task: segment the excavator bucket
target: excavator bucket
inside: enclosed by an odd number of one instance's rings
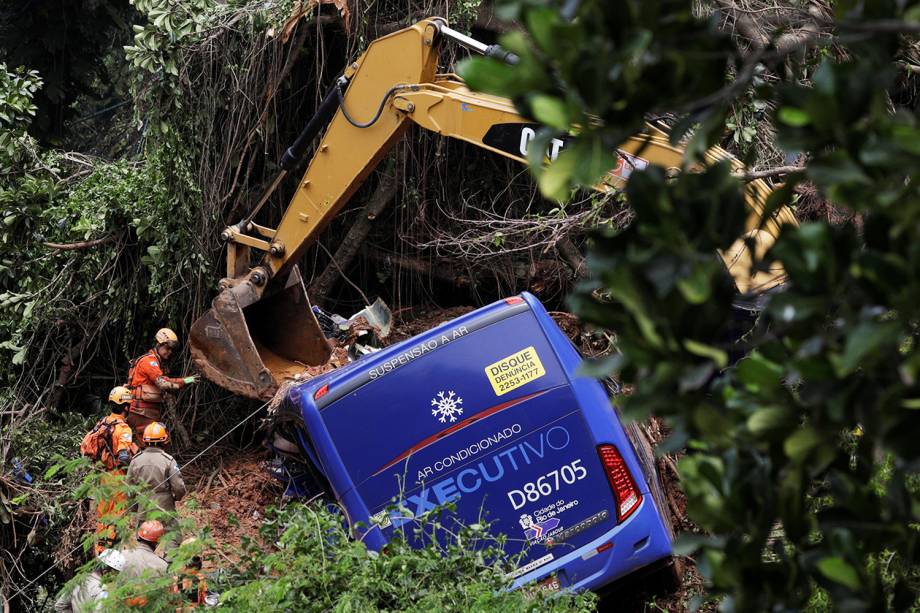
[[[267,288],[262,298],[251,303],[252,289],[243,284],[222,291],[212,302],[212,308],[193,324],[190,334],[191,353],[194,361],[205,377],[228,390],[255,399],[268,400],[273,396],[282,382],[308,371],[310,367],[322,366],[329,360],[332,350],[314,315],[299,272],[295,266],[281,289]]]

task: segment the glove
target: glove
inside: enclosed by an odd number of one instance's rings
[[[193,384],[198,382],[198,376],[196,375],[192,375],[184,378],[183,381],[186,385]]]
[[[117,463],[122,466],[126,466],[130,464],[131,458],[129,452],[124,449],[119,451],[116,457]]]

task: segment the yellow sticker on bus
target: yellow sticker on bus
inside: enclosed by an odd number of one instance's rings
[[[485,367],[485,372],[497,396],[500,396],[539,378],[544,376],[546,372],[534,347],[530,346]]]

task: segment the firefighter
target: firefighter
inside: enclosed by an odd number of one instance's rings
[[[102,463],[106,471],[100,481],[100,493],[96,502],[96,542],[95,547],[97,555],[116,543],[116,533],[114,523],[125,512],[127,497],[124,491],[116,490],[131,460],[138,451],[138,446],[133,442],[132,430],[126,422],[128,407],[132,399],[131,390],[122,386],[117,386],[111,390],[108,398],[111,414],[98,422],[91,432],[86,435],[81,446],[81,454]]]
[[[126,578],[148,577],[153,578],[166,576],[168,569],[168,563],[154,552],[165,532],[164,526],[160,521],[151,520],[143,522],[137,532],[135,547],[125,547],[120,549],[125,561],[121,575]],[[149,600],[143,594],[125,600],[125,604],[132,608],[145,608]]]
[[[168,362],[178,345],[178,338],[175,332],[167,328],[162,328],[155,335],[156,346],[135,360],[129,371],[129,386],[134,394],[127,423],[135,430],[137,440],[142,439],[144,429],[150,424],[161,420],[164,393],[178,391],[187,385],[197,383],[197,375],[174,378],[165,376],[162,365]]]
[[[121,550],[125,560],[122,572],[123,576],[129,578],[142,576],[146,573],[155,576],[165,575],[168,569],[168,563],[154,552],[166,531],[164,526],[159,520],[150,520],[142,523],[137,532],[136,537],[137,545],[131,548],[126,547]]]
[[[171,517],[166,523],[167,529],[174,530],[178,525],[175,517],[176,503],[186,495],[186,487],[176,460],[162,449],[170,441],[166,428],[160,422],[153,422],[146,427],[143,434],[144,449],[134,457],[128,468],[126,480],[130,485],[145,486],[147,492],[159,511],[168,513]]]
[[[125,559],[121,552],[111,549],[106,549],[98,554],[96,568],[86,576],[82,582],[69,591],[63,591],[59,596],[54,605],[54,612],[59,613],[70,613],[99,610],[102,600],[108,597],[106,582],[114,572],[119,572],[124,569]]]

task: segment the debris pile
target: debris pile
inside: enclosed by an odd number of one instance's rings
[[[192,485],[190,495],[178,505],[180,516],[192,518],[198,526],[209,527],[216,542],[238,547],[245,536],[255,541],[264,519],[267,508],[280,504],[283,490],[280,484],[269,475],[265,468],[269,455],[266,450],[258,449],[243,451],[227,447],[218,450],[208,456],[210,461],[204,464],[192,464],[185,469],[187,482]]]

